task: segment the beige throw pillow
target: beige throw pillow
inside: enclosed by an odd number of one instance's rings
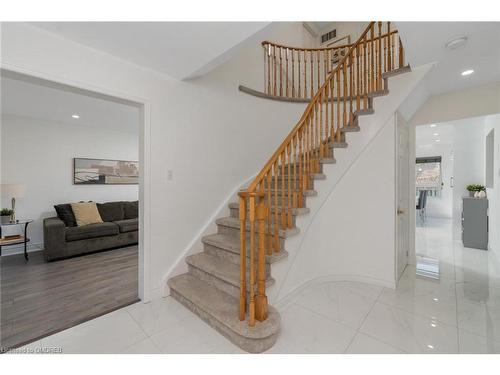
[[[98,211],[97,206],[95,202],[88,202],[84,203],[70,203],[78,226],[82,226],[90,224],[98,223],[102,223],[103,221]]]

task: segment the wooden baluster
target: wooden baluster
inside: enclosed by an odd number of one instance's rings
[[[286,153],[283,151],[281,155],[281,188],[282,192],[281,211],[281,226],[282,228],[286,228],[286,226],[287,222],[285,214],[286,200],[285,192],[286,184],[285,167],[286,161]]]
[[[360,57],[359,53],[360,49],[358,44],[356,47],[356,109],[358,112],[361,108],[360,107],[360,93],[361,93],[360,89],[361,85],[360,78]]]
[[[330,136],[329,141],[330,143],[334,142],[334,135],[335,137],[334,128],[334,94],[335,90],[334,83],[335,76],[333,75],[330,81],[330,91],[331,89],[330,96],[331,113],[330,126]]]
[[[267,48],[265,44],[262,44],[263,49],[264,53],[264,92],[267,93],[268,93],[267,88],[268,88],[267,79],[268,72],[267,67]]]
[[[276,46],[273,46],[273,68],[274,72],[273,77],[273,95],[276,96],[277,94],[277,74],[276,53]]]
[[[289,61],[288,57],[289,53],[289,49],[287,47],[285,50],[285,56],[286,60],[285,64],[286,68],[285,76],[286,82],[286,97],[289,97]]]
[[[266,267],[265,263],[266,259],[265,249],[266,227],[265,222],[268,216],[268,209],[264,202],[263,196],[261,196],[259,200],[260,201],[256,209],[256,218],[258,222],[259,242],[258,246],[257,271],[257,295],[255,301],[255,318],[260,321],[267,319],[268,313],[268,301],[265,293],[266,281]]]
[[[343,75],[343,126],[344,128],[347,124],[347,74],[347,63],[346,65],[347,60],[346,59],[342,65]]]
[[[268,63],[268,93],[270,96],[272,92],[271,91],[271,47],[272,46],[268,45],[268,51],[267,55]]]
[[[375,55],[374,51],[375,51],[374,45],[375,41],[374,27],[374,23],[372,23],[370,29],[371,40],[370,43],[371,56],[370,69],[370,79],[371,79],[370,83],[371,83],[369,88],[371,92],[375,91]]]
[[[352,54],[348,56],[349,66],[349,122],[352,126],[353,124],[354,117],[353,102],[353,56]]]
[[[404,49],[400,37],[399,39],[399,68],[405,67],[404,66]]]
[[[301,86],[301,52],[302,51],[298,50],[298,96],[300,99],[302,95]]]
[[[291,51],[291,61],[292,67],[291,65],[292,77],[291,81],[292,86],[291,91],[292,89],[292,97],[295,98],[295,66],[294,59],[295,51],[293,48]]]
[[[324,62],[323,60],[324,72],[324,79],[326,82],[326,78],[327,80],[329,69],[328,71],[328,66],[327,64],[330,51],[328,48],[327,50],[323,51],[323,56]]]
[[[239,196],[239,209],[240,231],[240,299],[239,318],[241,321],[245,320],[246,306],[246,196]]]
[[[249,325],[254,327],[255,323],[255,295],[254,291],[255,279],[255,207],[255,193],[250,193],[249,200],[249,212],[250,234],[250,258],[249,260],[250,264],[249,287]]]
[[[320,63],[321,59],[320,58],[320,51],[318,50],[316,51],[317,65],[317,89],[318,91],[321,86],[321,77],[320,70],[321,72]]]
[[[297,154],[298,138],[297,140],[298,135],[296,134],[292,140],[293,154],[292,152],[293,158],[293,192],[292,207],[294,208],[298,207],[298,198],[297,194],[298,190],[298,184],[299,182],[297,178]]]
[[[377,79],[377,90],[382,90],[382,41],[381,32],[382,26],[382,22],[378,21],[378,38],[377,42],[378,46],[378,54]]]
[[[299,130],[298,134],[299,152],[298,163],[299,161],[299,177],[298,196],[298,200],[297,204],[299,208],[303,207],[303,195],[304,185],[303,156],[303,139],[304,139],[302,130]]]
[[[367,93],[368,95],[368,64],[367,66],[368,58],[367,39],[365,34],[362,44],[364,53],[363,58],[364,61],[363,66],[363,95],[364,93],[363,102],[363,108],[366,109],[368,108],[368,98]]]
[[[287,205],[287,227],[290,228],[292,227],[292,213],[291,209],[292,201],[292,193],[291,186],[292,188],[291,181],[292,176],[291,165],[292,161],[291,160],[291,144],[289,144],[285,149],[286,154],[287,152],[288,168],[287,189],[288,190]]]
[[[392,70],[392,66],[391,64],[392,60],[391,41],[391,37],[390,22],[387,22],[387,45],[388,49],[387,54],[388,52],[387,59],[387,70],[385,71],[390,71]]]
[[[304,174],[303,176],[304,190],[308,190],[310,186],[310,182],[309,177],[310,173],[309,156],[308,152],[309,150],[309,131],[310,115],[307,115],[306,119],[305,120],[306,126],[305,124],[304,139]]]
[[[387,55],[388,57],[387,50],[387,36],[386,34],[383,38],[384,52],[384,59],[383,57],[384,63],[384,72],[387,72],[388,70],[388,66]]]
[[[267,174],[266,179],[267,185],[266,183],[267,193],[267,205],[269,209],[269,215],[267,218],[267,233],[266,231],[267,237],[267,254],[272,256],[273,250],[275,247],[273,242],[273,238],[271,229],[272,199],[271,201],[272,172],[272,167],[268,173]]]
[[[304,55],[304,98],[307,98],[307,51],[305,50],[303,51]]]
[[[314,139],[314,164],[313,173],[318,173],[319,169],[319,144],[320,122],[320,107],[321,99],[314,105],[315,117],[315,126],[314,131],[315,129],[313,141]]]
[[[391,69],[395,69],[395,56],[396,52],[395,45],[395,37],[396,37],[395,33],[393,33],[390,38],[391,40],[391,52],[392,50],[391,57]]]
[[[318,162],[323,157],[322,142],[321,142],[323,130],[323,107],[324,95],[322,91],[319,98],[319,105],[318,103],[319,109],[319,124],[318,131],[319,135],[318,140]]]
[[[275,252],[280,252],[281,246],[279,236],[279,229],[278,210],[279,206],[278,195],[278,175],[279,173],[278,158],[273,165],[274,181],[274,234]]]
[[[340,130],[341,122],[340,118],[341,108],[341,99],[340,70],[337,65],[336,77],[337,87],[337,128],[336,130],[337,142],[341,143],[341,134]]]
[[[325,91],[325,98],[324,105],[325,109],[324,126],[321,139],[322,153],[322,157],[326,157],[327,155],[328,149],[327,151],[328,144],[327,144],[329,124],[329,103],[330,85],[328,81],[324,81],[326,82],[324,93]]]
[[[312,99],[314,95],[314,68],[313,55],[313,51],[309,51],[309,55],[311,59],[311,96],[310,98]]]
[[[279,96],[282,97],[283,95],[283,74],[282,57],[282,53],[283,51],[281,47],[279,47]]]

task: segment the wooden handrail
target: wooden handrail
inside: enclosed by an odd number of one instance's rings
[[[304,62],[304,71],[311,71],[310,81],[298,81],[297,94],[313,90],[313,82],[317,82],[318,89],[313,92],[312,98],[298,122],[247,188],[239,193],[240,233],[240,306],[239,316],[241,320],[247,319],[250,326],[267,318],[267,302],[265,282],[266,255],[270,255],[281,250],[283,232],[294,226],[293,212],[303,206],[304,191],[311,189],[311,177],[320,171],[321,161],[333,157],[332,145],[342,141],[342,133],[357,129],[357,118],[360,113],[371,109],[371,95],[383,89],[383,73],[404,67],[404,51],[401,41],[397,41],[397,30],[391,30],[390,22],[387,22],[387,33],[382,34],[382,22],[371,22],[356,42],[350,45],[332,69],[327,71],[327,65],[321,66],[319,49],[307,50],[309,54],[298,60],[300,73],[300,62]],[[283,57],[280,51],[277,59],[276,46],[265,43],[268,59],[264,61],[269,65],[272,57],[275,78],[277,74],[277,63],[280,64],[280,76],[283,71]],[[276,94],[289,93],[290,84],[268,80],[265,85]],[[322,69],[325,78],[321,80]],[[295,87],[292,79],[292,93]],[[318,59],[313,59],[314,51]],[[285,57],[285,63],[291,61]]]
[[[315,48],[297,47],[285,45],[273,42],[267,41],[263,41],[262,40],[261,45],[270,45],[286,49],[306,51],[317,51],[346,48],[352,46],[357,43],[354,43],[338,45],[330,47],[319,47]],[[388,34],[397,34],[398,32],[397,30],[393,30],[389,32],[391,33],[383,33],[382,36],[384,37]],[[368,43],[372,40],[368,39],[367,41]],[[374,38],[377,39],[379,38]]]
[[[320,89],[321,83],[325,81],[332,70],[347,53],[347,52],[355,43],[329,47],[315,48],[307,48],[290,46],[267,41],[261,43],[264,50],[264,94],[280,97],[304,99],[312,99],[314,93]],[[390,38],[398,32],[395,30],[391,31],[389,25],[386,33],[381,33],[376,37],[372,35],[366,39],[366,43],[371,43],[376,40],[380,40],[386,38]]]

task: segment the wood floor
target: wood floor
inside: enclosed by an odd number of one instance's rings
[[[30,260],[25,263],[23,255],[3,256],[0,261],[1,296],[0,327],[0,351],[20,346],[130,304],[138,301],[138,246],[133,246],[49,263],[44,262],[42,252],[30,253]]]

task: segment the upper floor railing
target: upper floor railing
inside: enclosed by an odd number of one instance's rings
[[[341,50],[337,49],[338,57],[336,63],[333,58],[335,50],[326,50],[326,67],[315,68],[317,72],[324,74],[324,78],[306,74],[303,55],[311,56],[311,50],[292,49],[288,47],[265,44],[267,69],[266,82],[267,90],[282,96],[310,95],[314,93],[301,118],[246,190],[239,192],[240,248],[240,320],[247,318],[250,326],[254,326],[255,320],[264,321],[267,317],[266,276],[266,256],[280,251],[286,230],[293,227],[294,215],[303,205],[304,193],[311,187],[313,175],[320,170],[320,163],[333,156],[332,145],[342,141],[342,133],[357,129],[357,116],[370,108],[371,98],[384,89],[384,74],[404,66],[404,50],[396,30],[391,30],[391,23],[371,22],[356,42]],[[321,57],[308,63],[309,70]],[[283,57],[288,54],[290,58],[283,63]],[[381,33],[384,25],[387,32]],[[302,58],[292,58],[301,54]]]
[[[329,74],[354,44],[347,44],[323,48],[307,48],[293,47],[265,41],[261,43],[264,50],[264,92],[269,95],[286,98],[303,99],[311,99],[321,86]],[[399,59],[399,41],[396,30],[391,30],[390,22],[385,23],[379,22],[374,27],[373,35],[368,35],[367,42],[376,41],[374,50],[367,51],[368,55],[373,54],[377,63],[379,55],[387,56],[390,49],[392,59]],[[381,63],[383,67],[386,63],[385,57]]]

